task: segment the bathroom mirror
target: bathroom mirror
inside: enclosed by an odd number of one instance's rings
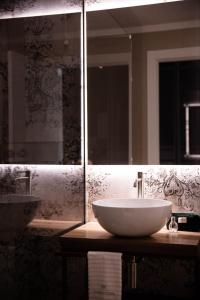
[[[88,90],[88,161],[93,164],[200,164],[200,138],[198,134],[200,119],[200,2],[196,0],[182,1],[115,9],[110,9],[87,12]]]
[[[20,18],[0,19],[0,26],[0,149],[0,163],[47,164],[81,164],[81,158],[81,37],[81,12],[73,13]],[[24,13],[21,2],[15,11],[20,10]],[[29,11],[35,13],[32,3]],[[7,6],[11,5],[12,1],[7,1]],[[42,9],[37,12],[45,13]],[[11,11],[8,6],[7,13]],[[49,6],[55,6],[51,2]],[[38,5],[42,5],[41,0]]]

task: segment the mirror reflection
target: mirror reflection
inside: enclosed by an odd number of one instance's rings
[[[0,44],[0,107],[0,163],[60,164],[80,164],[81,144],[81,98],[80,83],[81,79],[80,64],[80,13],[73,14],[9,19],[0,21],[0,33],[1,37]]]
[[[90,164],[200,164],[200,138],[198,132],[200,118],[200,2],[196,0],[166,3],[101,11],[87,13],[88,53],[88,158]]]

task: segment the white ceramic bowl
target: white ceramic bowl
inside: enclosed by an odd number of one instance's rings
[[[172,209],[172,204],[170,201],[159,199],[102,199],[102,200],[93,201],[92,205],[95,216],[102,227],[109,232],[115,235],[133,237],[148,236],[158,231],[166,224],[169,219],[171,215]]]
[[[36,211],[40,203],[40,199],[30,195],[10,194],[4,194],[0,196],[0,238],[7,239],[5,238],[15,237],[18,233],[22,232],[25,228],[33,219],[36,213]]]

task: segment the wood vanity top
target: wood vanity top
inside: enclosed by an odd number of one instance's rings
[[[54,236],[58,236],[62,234],[66,233],[81,225],[80,221],[64,221],[52,220],[34,219],[27,227],[24,233],[26,235],[35,235],[51,237]]]
[[[112,235],[106,231],[96,222],[90,222],[60,236],[60,240],[63,252],[76,252],[99,251],[110,251],[127,253],[131,253],[137,255],[160,255],[180,257],[199,257],[200,253],[200,233],[196,232],[188,232],[180,231],[174,234],[169,233],[167,229],[162,229],[158,232],[148,237],[136,238],[117,237]]]

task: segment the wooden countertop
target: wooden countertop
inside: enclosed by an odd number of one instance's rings
[[[64,221],[52,220],[34,219],[27,227],[24,233],[24,235],[30,235],[47,236],[51,237],[52,236],[59,236],[72,230],[78,226],[82,225],[80,221]]]
[[[76,252],[99,251],[110,251],[127,253],[131,253],[135,255],[160,255],[182,257],[194,257],[199,258],[200,252],[200,233],[194,232],[186,232],[180,231],[174,234],[170,233],[167,229],[163,229],[156,233],[148,237],[136,238],[117,237],[112,235],[106,231],[96,222],[90,222],[60,236],[60,242],[64,253],[65,252]]]

